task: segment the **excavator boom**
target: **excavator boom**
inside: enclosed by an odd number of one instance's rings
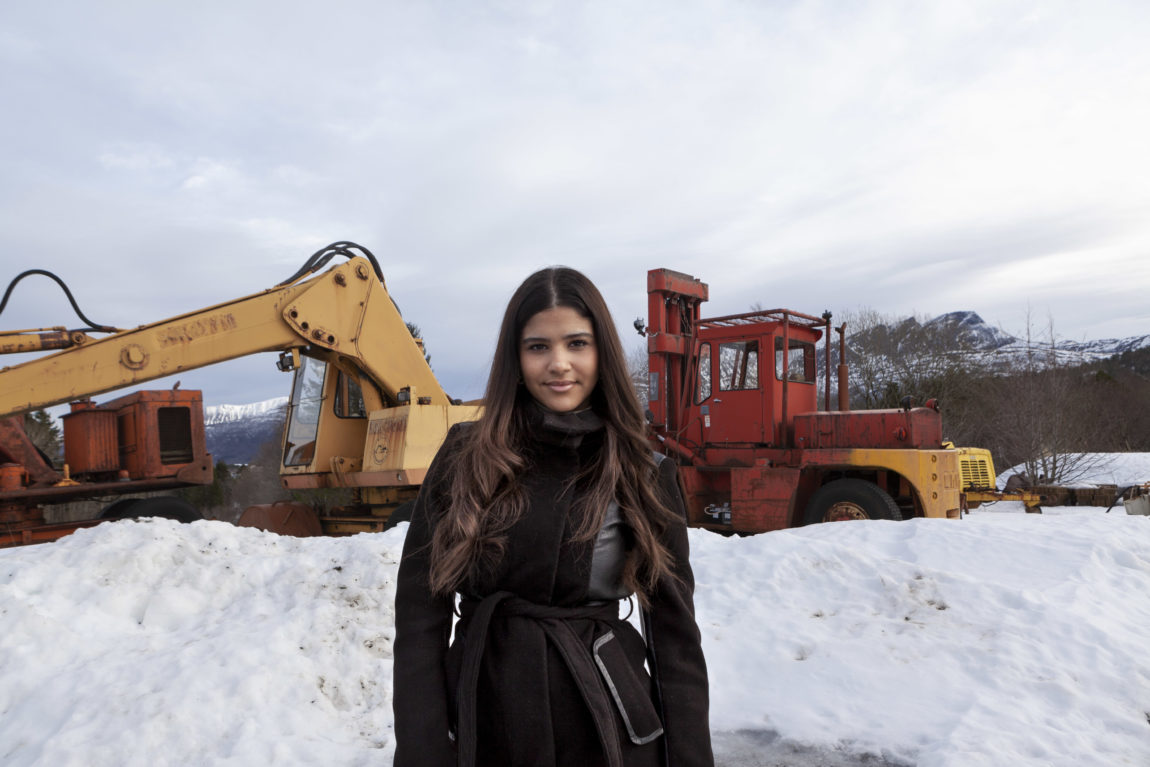
[[[304,349],[319,356],[336,356],[359,368],[372,385],[363,391],[368,398],[372,389],[394,402],[400,390],[409,387],[436,404],[448,404],[449,400],[407,330],[400,315],[367,260],[355,258],[316,277],[94,340],[54,354],[0,370],[0,417],[89,397],[255,353]]]

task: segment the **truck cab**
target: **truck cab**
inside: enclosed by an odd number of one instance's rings
[[[815,410],[817,406],[815,344],[823,334],[819,330],[794,322],[795,316],[781,311],[752,313],[700,322],[694,345],[696,365],[692,395],[686,409],[687,438],[708,452],[720,452],[727,446],[784,446],[788,443],[794,414]]]

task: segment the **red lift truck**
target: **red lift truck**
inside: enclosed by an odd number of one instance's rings
[[[733,533],[759,533],[816,522],[856,519],[957,518],[968,506],[963,477],[985,477],[966,486],[977,490],[979,500],[988,500],[994,475],[987,450],[957,448],[943,441],[941,417],[934,400],[921,407],[860,411],[848,410],[846,365],[838,365],[838,410],[831,410],[831,314],[817,317],[782,308],[705,319],[700,315],[701,304],[708,299],[708,285],[691,276],[665,269],[648,272],[648,325],[636,324],[648,339],[650,416],[654,447],[678,462],[686,491],[690,524]],[[825,344],[824,410],[818,410],[816,344],[822,338]],[[839,328],[842,361],[845,327]]]

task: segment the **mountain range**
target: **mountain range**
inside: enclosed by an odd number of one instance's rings
[[[250,464],[265,444],[280,441],[285,420],[288,398],[281,396],[270,400],[242,405],[231,405],[205,406],[204,413],[207,448],[215,460],[233,464]]]
[[[1028,357],[1041,357],[1060,364],[1082,364],[1103,360],[1123,353],[1150,347],[1150,335],[1083,341],[1073,341],[1040,335],[1029,339],[1015,336],[986,322],[974,311],[955,311],[921,321],[913,317],[886,324],[881,323],[853,331],[848,325],[848,343],[853,350],[887,354],[919,354],[928,346],[946,345],[953,353],[977,355],[984,358],[989,357],[1007,362]]]

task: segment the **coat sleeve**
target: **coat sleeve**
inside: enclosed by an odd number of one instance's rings
[[[694,581],[690,564],[685,511],[674,462],[663,459],[658,468],[659,484],[664,498],[683,521],[669,526],[662,541],[675,559],[674,578],[663,578],[652,597],[650,611],[650,642],[657,664],[656,676],[661,691],[668,767],[714,767],[709,730],[709,697],[707,671],[701,645],[701,636],[695,619],[693,599]]]
[[[445,482],[444,456],[458,435],[450,435],[433,462],[417,497],[404,545],[397,581],[395,604],[395,637],[393,649],[393,706],[396,746],[393,767],[453,767],[456,763],[455,747],[449,736],[450,725],[445,663],[453,617],[453,599],[433,595],[429,587],[430,546],[434,523],[440,511],[435,499],[442,494],[436,490]]]

